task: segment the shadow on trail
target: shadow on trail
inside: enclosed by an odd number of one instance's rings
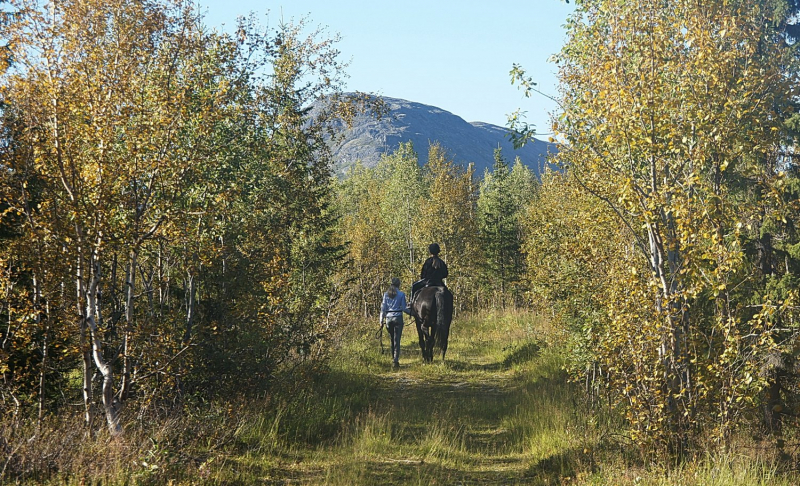
[[[417,342],[402,345],[400,370],[392,369],[388,352],[383,354],[368,346],[356,347],[343,366],[332,369],[303,397],[296,397],[297,402],[280,425],[280,448],[297,453],[297,457],[273,455],[271,461],[237,465],[251,470],[267,484],[283,484],[287,481],[314,484],[555,484],[575,470],[573,450],[545,458],[531,455],[530,441],[544,434],[550,434],[555,422],[543,409],[532,426],[528,416],[541,398],[562,394],[567,387],[564,373],[556,366],[543,367],[532,362],[542,357],[542,346],[534,341],[511,343],[502,348],[490,343],[487,347],[465,346],[442,362],[440,353],[430,365],[423,363]],[[256,437],[244,444],[247,450],[270,449]]]
[[[482,461],[486,467],[482,469],[449,466],[422,458],[411,459],[390,457],[338,464],[333,469],[314,464],[303,463],[301,455],[294,458],[286,456],[278,465],[249,464],[249,475],[254,474],[263,479],[258,484],[281,485],[290,483],[315,484],[329,483],[332,477],[342,476],[354,480],[356,484],[409,484],[424,483],[437,484],[542,485],[562,484],[566,478],[575,477],[576,471],[597,470],[592,454],[576,449],[571,449],[544,458],[519,470],[513,467],[518,459],[512,456],[487,458]]]
[[[455,371],[462,372],[495,372],[502,371],[504,367],[502,362],[489,363],[487,364],[447,359],[444,364],[444,365]]]
[[[541,345],[535,341],[528,341],[521,345],[512,347],[510,353],[508,353],[502,363],[503,368],[510,368],[514,365],[521,364],[530,361],[539,356],[541,349]]]
[[[294,483],[311,484],[327,484],[331,477],[342,476],[354,480],[355,484],[470,484],[493,485],[539,485],[560,484],[562,476],[533,468],[521,476],[501,470],[470,471],[427,462],[422,460],[386,459],[384,460],[368,460],[354,464],[340,465],[334,470],[327,470],[323,468],[305,469],[298,469],[297,464],[287,464],[283,466],[258,468],[257,473],[263,480],[258,484],[273,485],[282,485]]]
[[[595,472],[597,468],[593,457],[584,450],[576,449],[571,449],[542,459],[532,465],[525,471],[524,476],[531,482],[528,484],[561,484],[565,478],[575,477],[577,470],[590,471]]]
[[[387,460],[383,461],[368,461],[353,467],[358,467],[359,484],[439,484],[456,485],[460,484],[469,485],[515,485],[560,484],[556,482],[537,481],[538,477],[525,475],[521,476],[502,470],[470,471],[422,461]]]
[[[441,352],[434,352],[434,362],[425,366],[437,365],[446,366],[453,371],[462,372],[497,372],[509,369],[515,365],[523,364],[532,360],[539,356],[541,351],[542,347],[537,341],[528,341],[521,344],[511,345],[504,349],[505,355],[503,359],[492,363],[483,363],[465,360],[457,360],[452,358],[452,354],[442,363]],[[419,347],[415,344],[401,346],[401,350],[403,357],[419,357],[419,362],[413,362],[414,358],[408,358],[412,360],[412,366],[423,364],[420,355]]]

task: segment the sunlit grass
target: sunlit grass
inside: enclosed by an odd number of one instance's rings
[[[165,484],[316,484],[335,485],[390,484],[695,485],[798,485],[798,476],[777,465],[775,454],[755,453],[745,441],[741,450],[703,457],[677,465],[666,458],[644,458],[626,442],[609,436],[617,433],[613,419],[591,413],[577,384],[570,383],[563,369],[566,360],[563,338],[548,320],[526,311],[460,316],[454,321],[446,362],[437,354],[432,364],[423,364],[413,324],[405,326],[400,370],[392,370],[386,334],[383,353],[370,323],[355,324],[329,363],[329,372],[300,391],[257,400],[205,405],[186,416],[172,418],[155,428],[132,430],[126,440],[110,450],[119,457],[91,467],[92,461],[109,450],[102,440],[82,444],[87,454],[75,453],[59,474],[35,482],[48,484]]]
[[[278,479],[307,484],[347,485],[360,484],[615,484],[688,485],[795,484],[796,476],[778,473],[771,460],[743,455],[711,456],[677,466],[654,460],[651,465],[631,460],[637,453],[625,450],[627,444],[609,441],[596,416],[590,412],[577,386],[569,382],[563,368],[565,360],[562,338],[547,320],[526,312],[509,312],[465,317],[455,320],[445,363],[437,353],[433,364],[422,364],[414,326],[406,326],[402,344],[401,369],[391,370],[385,335],[383,355],[373,333],[354,330],[353,336],[331,362],[331,372],[305,400],[307,427],[318,431],[302,443],[286,434],[291,428],[266,419],[249,434],[269,447],[252,447],[216,479],[221,482]],[[278,419],[282,414],[273,410],[268,416]],[[329,423],[327,428],[313,422]]]
[[[335,381],[345,376],[377,375],[372,401],[359,410],[351,409],[353,415],[349,424],[343,426],[330,447],[317,449],[310,459],[328,471],[321,481],[326,484],[370,484],[383,477],[402,484],[408,481],[478,481],[491,480],[522,481],[531,465],[572,446],[576,439],[572,390],[561,370],[562,358],[556,350],[550,349],[545,321],[532,314],[519,312],[467,318],[454,322],[446,361],[442,362],[438,353],[433,364],[422,364],[414,326],[407,326],[404,333],[400,371],[391,370],[388,354],[381,355],[377,339],[351,340],[332,363],[331,379]]]

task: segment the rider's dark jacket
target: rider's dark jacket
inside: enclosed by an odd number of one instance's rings
[[[437,256],[431,256],[424,262],[421,273],[421,279],[426,281],[427,285],[432,286],[444,286],[443,280],[448,276],[448,271],[446,263]]]

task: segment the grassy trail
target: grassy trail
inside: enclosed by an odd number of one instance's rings
[[[422,364],[414,326],[406,326],[402,343],[401,369],[392,371],[388,351],[382,355],[375,338],[354,338],[335,359],[332,371],[298,411],[306,418],[294,424],[267,420],[239,433],[248,445],[246,453],[221,470],[217,480],[288,484],[556,484],[570,480],[574,470],[591,470],[591,458],[584,446],[591,438],[577,432],[586,429],[586,416],[576,408],[572,389],[561,370],[561,360],[544,325],[530,314],[455,321],[446,363],[437,356],[434,364]]]
[[[286,388],[271,398],[237,397],[188,409],[192,414],[131,427],[124,440],[110,442],[106,435],[87,440],[69,432],[70,422],[54,423],[41,436],[47,438],[17,452],[31,471],[19,484],[266,485],[521,485],[786,486],[800,484],[796,460],[778,460],[769,441],[757,442],[745,435],[726,452],[700,454],[678,465],[668,457],[649,457],[626,440],[624,428],[612,422],[597,424],[597,415],[589,412],[581,391],[567,380],[562,368],[566,346],[562,337],[545,321],[530,313],[507,313],[454,320],[446,363],[437,356],[434,364],[423,365],[413,325],[405,327],[400,370],[392,370],[388,351],[382,355],[371,324],[354,325],[330,362],[330,371],[311,383],[307,376],[290,376],[303,384],[295,391]]]
[[[708,455],[680,465],[638,454],[621,432],[609,435],[600,431],[616,430],[611,423],[598,426],[575,385],[569,383],[562,369],[565,347],[562,339],[547,322],[529,313],[509,313],[454,320],[446,363],[437,356],[433,364],[423,365],[414,326],[406,326],[402,343],[401,369],[393,371],[388,351],[382,355],[371,326],[353,330],[341,351],[334,356],[329,374],[291,402],[242,419],[235,433],[235,448],[201,466],[191,482],[219,484],[388,485],[699,485],[721,486],[798,484],[798,474],[781,470],[769,455],[757,454],[750,443],[740,451]]]

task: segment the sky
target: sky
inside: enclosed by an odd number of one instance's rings
[[[559,51],[565,39],[564,24],[575,3],[566,4],[563,0],[436,0],[368,1],[346,0],[196,0],[205,16],[206,26],[230,31],[238,16],[255,12],[262,25],[275,29],[283,21],[306,19],[308,27],[325,27],[328,37],[339,33],[341,40],[337,45],[343,61],[349,61],[345,90],[361,91],[435,106],[459,116],[470,122],[479,121],[505,127],[508,115],[518,109],[525,112],[528,123],[534,124],[538,135],[544,139],[550,132],[550,116],[557,108],[554,102],[541,95],[525,99],[517,87],[511,85],[509,72],[514,63],[522,65],[544,93],[557,96],[556,66],[549,58]]]

